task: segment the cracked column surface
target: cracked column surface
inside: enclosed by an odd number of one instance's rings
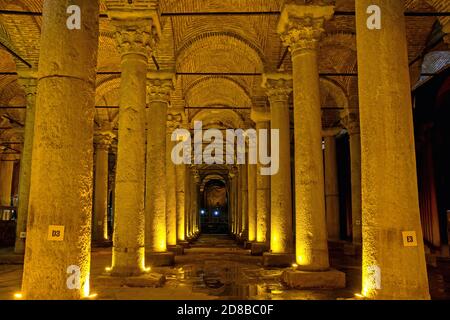
[[[78,299],[89,295],[89,287],[92,193],[93,139],[93,124],[95,109],[95,98],[96,70],[99,30],[99,2],[94,0],[75,0],[71,3],[80,6],[88,19],[84,19],[80,30],[73,31],[66,28],[67,10],[67,2],[57,0],[49,0],[44,2],[39,67],[31,167],[31,172],[26,244],[22,288],[22,294],[25,299]],[[51,226],[58,226],[60,232],[52,232]],[[79,282],[70,280],[69,276],[76,277]]]
[[[109,132],[102,132],[94,138],[96,150],[95,159],[95,179],[93,221],[92,231],[93,241],[97,242],[108,241],[108,225],[107,221],[108,199],[108,156],[110,147],[114,136]]]
[[[340,226],[339,203],[338,173],[337,169],[336,146],[335,130],[329,131],[325,130],[323,139],[325,148],[324,153],[325,188],[326,218],[328,237],[329,240],[340,240]]]
[[[34,130],[36,96],[37,88],[37,74],[35,70],[31,71],[23,70],[18,71],[19,77],[18,81],[24,89],[27,102],[24,135],[24,143],[20,163],[19,181],[18,208],[16,231],[16,236],[14,252],[18,254],[24,254],[26,237],[21,237],[21,233],[26,232],[27,219],[28,215],[29,194],[30,188],[31,166],[31,160],[33,140]]]
[[[381,10],[381,30],[367,28],[367,8],[374,3],[370,0],[358,0],[356,4],[356,20],[357,40],[361,146],[362,214],[363,259],[362,270],[362,294],[368,298],[385,299],[430,299],[419,208],[411,96],[407,49],[407,40],[404,13],[405,1],[379,0],[377,4]]]
[[[292,91],[292,76],[284,74],[265,74],[263,77],[263,86],[270,101],[271,129],[279,130],[279,142],[271,141],[279,144],[279,169],[277,173],[270,176],[271,181],[270,196],[271,202],[270,213],[271,217],[270,220],[271,226],[270,249],[271,253],[280,254],[292,253],[293,245],[292,223],[291,180],[290,157],[290,140],[289,97]],[[293,261],[289,261],[289,266],[292,262]]]
[[[325,216],[323,157],[322,150],[322,137],[321,106],[319,86],[319,76],[317,56],[317,47],[321,36],[324,31],[323,26],[325,20],[329,19],[333,16],[334,10],[332,6],[287,4],[284,8],[278,26],[278,31],[284,44],[289,47],[291,53],[293,68],[293,83],[295,155],[296,248],[296,260],[300,269],[314,271],[325,270],[329,268],[326,222]]]
[[[166,204],[166,191],[167,187],[166,176],[166,133],[167,111],[170,98],[170,93],[173,89],[174,74],[163,72],[151,72],[148,77],[149,113],[147,128],[147,158],[146,181],[146,206],[145,211],[146,223],[146,250],[150,253],[160,253],[167,252],[167,227]]]
[[[153,19],[144,9],[142,13],[133,7],[128,10],[110,10],[109,14],[116,29],[116,38],[121,57],[121,72],[119,122],[117,164],[115,186],[115,206],[112,266],[111,274],[123,276],[138,275],[145,271],[144,228],[145,230],[144,207],[145,161],[145,130],[146,108],[146,91],[148,59],[157,40],[154,31],[157,20]]]

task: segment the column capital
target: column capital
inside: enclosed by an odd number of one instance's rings
[[[354,112],[348,112],[342,116],[341,121],[342,124],[347,130],[350,135],[358,134],[360,133],[359,120],[359,114]]]
[[[317,44],[325,30],[323,26],[325,21],[331,19],[334,14],[334,6],[326,5],[312,5],[286,4],[283,8],[278,24],[277,31],[281,38],[284,45],[289,47],[292,55],[302,50],[313,50],[317,48]]]
[[[116,29],[115,35],[119,50],[122,56],[131,53],[143,55],[148,57],[158,41],[161,35],[161,28],[159,14],[159,7],[158,0],[140,0],[136,1],[118,0],[106,0],[106,4],[108,11],[108,15]]]
[[[255,122],[255,123],[262,122],[267,122],[271,120],[270,112],[265,108],[263,107],[252,107],[250,116],[251,120]]]
[[[147,93],[149,102],[156,101],[160,101],[168,103],[170,99],[170,93],[174,90],[175,86],[175,74],[170,72],[149,72],[147,75]]]
[[[167,130],[170,134],[171,133],[175,130],[183,127],[183,125],[185,122],[185,116],[183,111],[178,111],[172,110],[168,112],[167,117]]]
[[[289,97],[293,90],[293,86],[292,75],[288,74],[278,73],[263,73],[262,87],[266,89],[266,93],[271,103],[279,101],[288,103]]]
[[[111,145],[115,137],[114,133],[113,133],[109,131],[103,131],[105,132],[100,132],[95,134],[94,137],[94,142],[97,150],[98,149],[108,150]]]

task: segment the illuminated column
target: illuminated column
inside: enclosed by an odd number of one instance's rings
[[[290,159],[290,131],[289,108],[289,97],[292,91],[292,76],[281,74],[264,74],[262,85],[265,89],[270,102],[271,126],[271,130],[279,130],[279,141],[272,141],[272,143],[278,143],[279,151],[279,168],[277,173],[270,176],[271,181],[270,196],[271,201],[270,214],[271,231],[270,234],[270,253],[264,253],[264,258],[263,263],[267,266],[289,266],[294,262],[293,247],[292,220],[291,178]]]
[[[90,19],[84,19],[80,30],[70,30],[66,27],[67,13],[67,1],[49,0],[44,2],[38,78],[38,93],[36,99],[36,106],[33,141],[26,244],[22,285],[22,294],[25,299],[78,299],[89,294],[90,251],[91,229],[92,195],[93,134],[97,54],[99,31],[99,1],[87,0],[76,0],[71,3],[83,7],[83,16]],[[76,273],[80,286],[71,287],[69,276]]]
[[[256,241],[256,227],[257,223],[256,218],[257,217],[256,212],[256,164],[247,164],[248,176],[248,232],[248,242],[252,242]]]
[[[335,130],[331,129],[332,130],[324,130],[323,134],[324,142],[324,150],[325,190],[326,219],[328,235],[328,239],[333,240],[340,240],[340,226],[339,203],[339,195],[336,150],[336,140],[335,135],[338,133],[339,129]]]
[[[359,124],[359,116],[355,113],[349,113],[342,121],[349,134],[351,170],[351,186],[352,208],[352,246],[346,246],[346,252],[348,253],[355,254],[361,250],[362,242],[361,217],[362,204],[361,201],[361,144]]]
[[[373,0],[356,0],[356,18],[360,117],[361,137],[362,215],[363,258],[362,273],[362,294],[368,298],[379,299],[430,299],[419,209],[411,97],[404,12],[405,1],[378,0],[377,4],[381,12],[381,30],[370,28],[371,15],[367,13],[369,7],[373,5]]]
[[[9,159],[2,159],[0,162],[0,206],[11,206],[12,179],[13,175],[14,162]],[[9,220],[9,217],[3,215],[1,220]]]
[[[240,189],[241,189],[241,224],[241,234],[240,236],[241,240],[246,240],[248,237],[248,193],[247,170],[247,165],[241,165],[240,168],[241,179],[240,181],[241,185]]]
[[[24,254],[25,250],[26,229],[28,213],[29,193],[30,187],[31,165],[32,145],[33,141],[35,114],[35,110],[37,86],[37,75],[35,70],[30,72],[26,71],[19,71],[19,77],[18,81],[23,88],[25,92],[27,104],[24,133],[24,143],[20,161],[18,207],[15,247],[14,252],[18,254]]]
[[[317,45],[323,32],[323,23],[332,17],[334,10],[332,6],[288,4],[284,6],[278,27],[278,31],[285,45],[289,47],[292,56],[293,72],[294,110],[295,162],[296,230],[296,260],[300,269],[313,271],[326,270],[329,268],[325,212],[321,120],[321,111],[317,54]]]
[[[149,105],[147,127],[147,147],[146,170],[146,192],[145,223],[146,245],[146,256],[150,264],[155,266],[160,265],[168,265],[173,264],[173,253],[167,252],[167,214],[166,199],[169,183],[167,182],[166,171],[167,154],[166,145],[167,131],[166,133],[167,119],[167,111],[170,98],[170,93],[174,88],[174,74],[163,72],[152,72],[148,74],[148,97]],[[175,230],[171,230],[176,243],[176,221],[170,220],[175,223]],[[175,200],[175,195],[170,195],[174,197],[170,200],[173,204]],[[171,213],[176,215],[175,209]],[[170,179],[174,178],[171,173]],[[174,190],[174,180],[172,185]]]
[[[176,201],[177,223],[177,243],[185,243],[186,239],[186,221],[185,212],[186,208],[185,191],[186,167],[185,165],[176,165]]]
[[[200,178],[199,171],[194,169],[193,174],[193,191],[192,195],[193,199],[192,205],[191,218],[192,232],[194,236],[196,236],[199,230],[198,222],[199,212],[199,190]]]
[[[108,240],[107,207],[108,201],[108,157],[109,149],[113,139],[113,134],[109,132],[103,132],[94,137],[94,140],[96,144],[95,165],[95,178],[93,222],[92,230],[93,241],[100,242]]]
[[[236,182],[236,173],[234,165],[230,170],[228,175],[229,187],[229,196],[228,209],[230,213],[231,221],[231,233],[236,236],[236,225],[235,198],[236,194],[235,192],[236,186],[235,188]]]
[[[270,237],[269,231],[270,225],[270,175],[261,175],[261,165],[258,161],[256,172],[256,207],[257,215],[256,238],[256,242],[252,244],[251,251],[252,255],[261,255],[269,249]],[[270,113],[265,110],[265,108],[256,108],[252,108],[251,118],[256,124],[256,131],[259,138],[260,130],[267,130],[269,136],[270,117]],[[260,139],[258,138],[258,153],[259,151],[259,147]]]
[[[183,247],[177,245],[179,234],[178,226],[182,227],[181,233],[184,233],[184,219],[181,218],[179,211],[180,210],[179,201],[178,182],[177,172],[179,175],[179,167],[184,168],[180,165],[175,165],[171,159],[172,150],[177,143],[177,141],[172,141],[171,137],[174,130],[179,129],[181,126],[183,118],[182,111],[178,111],[172,108],[168,112],[167,118],[166,155],[166,205],[167,227],[167,241],[168,249],[176,254],[183,254]],[[184,201],[184,194],[183,196],[183,203]]]
[[[192,198],[192,181],[191,168],[190,166],[186,166],[185,171],[185,237],[188,241],[191,236],[191,222],[190,218],[191,214]]]
[[[118,146],[115,193],[114,231],[111,274],[125,276],[143,273],[145,267],[144,225],[145,142],[146,88],[148,59],[152,51],[152,47],[157,40],[155,36],[158,22],[145,11],[141,12],[133,6],[127,11],[114,1],[108,14],[116,28],[116,38],[121,58],[121,73]]]

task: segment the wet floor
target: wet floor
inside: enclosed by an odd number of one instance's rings
[[[361,261],[357,258],[343,255],[340,245],[330,245],[330,259],[332,267],[346,273],[347,285],[346,289],[332,290],[294,290],[286,288],[281,279],[282,269],[275,268],[271,269],[263,268],[261,264],[261,257],[251,256],[249,251],[237,245],[228,235],[203,235],[185,251],[184,255],[176,257],[175,266],[154,268],[153,272],[164,274],[166,279],[165,283],[159,287],[106,287],[98,285],[97,277],[102,275],[111,262],[111,248],[94,248],[92,253],[91,280],[92,291],[98,294],[97,299],[174,299],[178,300],[235,299],[250,299],[254,300],[263,299],[285,299],[304,300],[309,299],[328,300],[353,298],[355,293],[360,292],[361,274]],[[429,267],[431,294],[433,299],[450,299],[450,263],[442,260],[437,267]],[[14,293],[20,290],[22,265],[0,265],[0,299],[11,299]]]

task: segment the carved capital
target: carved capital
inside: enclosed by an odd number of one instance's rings
[[[170,100],[170,93],[174,90],[175,84],[175,76],[173,73],[159,72],[152,72],[147,74],[147,93],[149,102],[156,101],[160,101],[168,103]]]
[[[115,37],[119,51],[122,56],[129,54],[136,54],[143,55],[147,58],[150,56],[159,39],[151,25],[153,20],[145,19],[141,19],[139,20],[113,20],[113,23],[116,29],[115,33]]]
[[[315,50],[320,39],[325,30],[323,26],[325,21],[331,19],[334,13],[334,6],[285,4],[279,20],[277,31],[281,38],[284,45],[289,47],[292,55],[303,50]]]
[[[170,134],[175,130],[183,127],[184,119],[184,114],[180,111],[169,111],[167,117],[167,132]]]
[[[111,132],[105,131],[106,132],[102,132],[95,134],[94,138],[94,142],[96,147],[96,149],[109,150],[110,147],[114,139],[115,135]]]
[[[342,125],[346,128],[349,134],[352,135],[359,134],[360,132],[359,120],[359,116],[357,113],[353,112],[347,112],[346,114],[342,116],[341,121]]]
[[[266,89],[266,93],[271,103],[281,101],[286,103],[286,107],[289,97],[292,92],[292,76],[288,74],[284,74],[278,73],[272,74],[264,73],[263,78],[262,87]]]

